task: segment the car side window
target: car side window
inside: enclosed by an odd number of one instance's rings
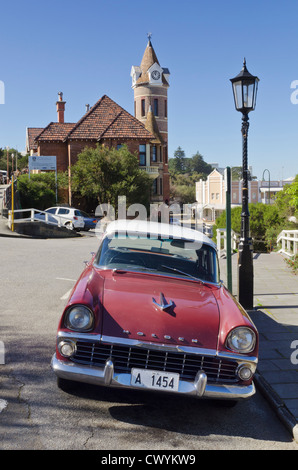
[[[55,214],[56,210],[56,208],[50,208],[52,209],[47,209],[45,212],[53,214]]]
[[[58,214],[62,214],[60,215],[64,214],[68,214],[69,213],[69,209],[63,208],[61,208],[58,210]]]

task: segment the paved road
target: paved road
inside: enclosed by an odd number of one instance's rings
[[[56,388],[56,381],[50,367],[50,362],[55,346],[56,329],[68,293],[83,268],[83,261],[90,258],[90,252],[97,250],[97,238],[84,237],[64,240],[37,240],[13,238],[0,238],[0,279],[1,293],[0,316],[0,339],[5,345],[5,364],[0,365],[0,449],[59,449],[128,450],[133,449],[152,450],[191,451],[205,449],[298,449],[290,434],[280,422],[264,398],[258,392],[253,398],[230,409],[215,407],[212,403],[146,393],[106,389],[80,385],[75,393],[68,394]]]

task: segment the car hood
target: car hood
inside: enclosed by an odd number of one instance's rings
[[[196,346],[201,348],[216,349],[218,340],[219,322],[219,311],[217,303],[212,291],[215,287],[205,285],[195,281],[146,274],[106,271],[105,276],[102,303],[103,308],[102,317],[102,337],[119,337],[165,344],[173,344],[181,346]],[[168,303],[171,306],[165,307]]]

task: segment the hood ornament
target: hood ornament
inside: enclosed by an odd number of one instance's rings
[[[160,295],[160,304],[153,298],[152,297],[152,302],[159,308],[163,310],[164,310],[173,306],[174,305],[173,301],[171,301],[168,303],[167,303],[165,298],[162,292]]]

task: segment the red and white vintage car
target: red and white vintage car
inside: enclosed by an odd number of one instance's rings
[[[258,333],[247,313],[224,286],[220,280],[216,248],[211,239],[197,231],[179,226],[142,221],[115,221],[108,225],[100,243],[99,249],[82,273],[71,294],[58,327],[56,354],[52,358],[52,367],[58,378],[58,385],[62,388],[71,381],[91,383],[105,386],[164,391],[204,398],[235,400],[251,397],[255,391],[253,379],[257,364],[258,348]]]

